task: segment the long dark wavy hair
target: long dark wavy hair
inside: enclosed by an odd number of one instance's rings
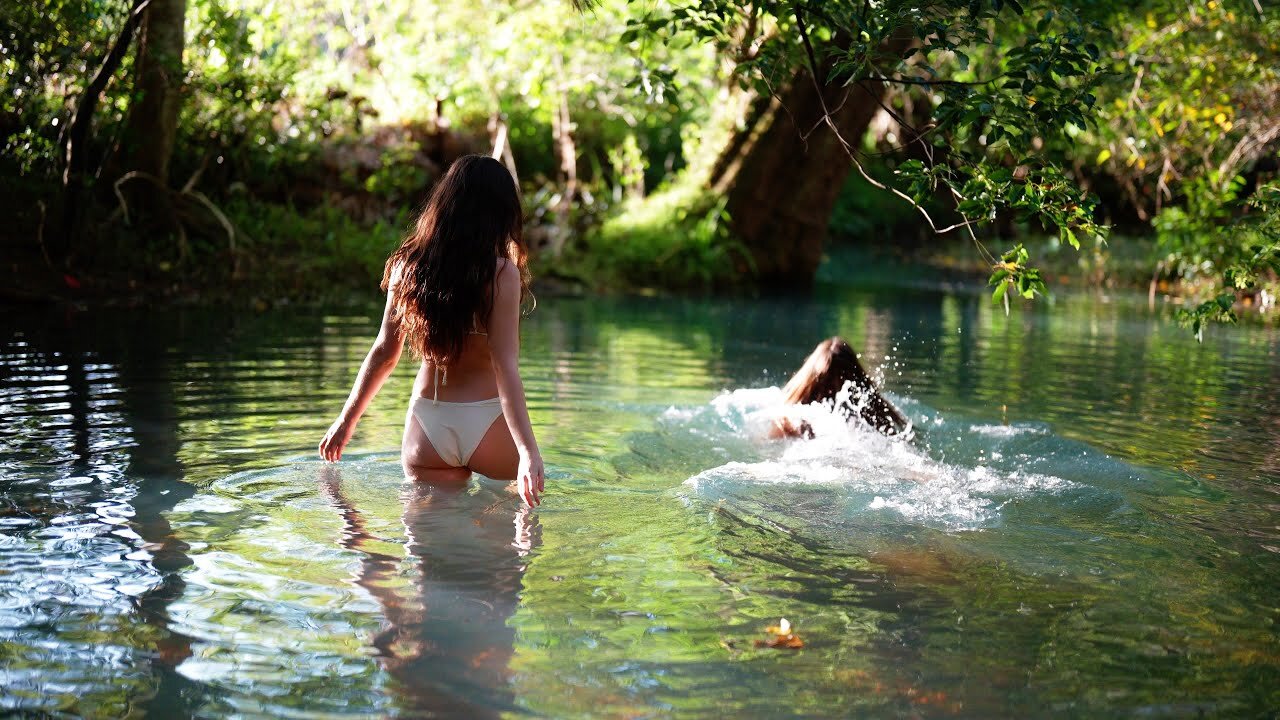
[[[896,435],[905,432],[909,427],[907,419],[879,392],[871,378],[861,365],[853,348],[841,337],[832,337],[821,342],[783,389],[785,404],[835,403],[842,400],[834,409],[848,419],[858,416],[875,429],[887,435]],[[846,385],[850,385],[850,392],[846,399],[839,396]]]
[[[493,306],[497,258],[505,258],[516,265],[520,274],[522,307],[530,298],[526,248],[523,241],[521,203],[513,177],[501,163],[487,156],[472,155],[458,158],[434,187],[411,232],[386,262],[381,288],[391,293],[394,318],[400,322],[415,354],[443,365],[459,358],[468,333],[484,327]]]

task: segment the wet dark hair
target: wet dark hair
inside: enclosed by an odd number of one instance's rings
[[[858,360],[857,355],[848,343],[839,337],[831,337],[819,343],[800,368],[783,389],[785,404],[829,403],[848,420],[856,415],[875,429],[887,435],[901,434],[908,429],[908,422],[898,409],[882,396]],[[851,388],[847,397],[841,398],[840,393],[847,383]],[[803,434],[801,430],[793,430],[787,434]]]
[[[501,163],[487,156],[471,155],[458,158],[436,184],[408,236],[386,262],[381,287],[392,295],[393,317],[401,323],[413,351],[421,357],[445,364],[457,359],[469,332],[482,328],[492,310],[497,259],[503,257],[519,268],[522,303],[530,298],[527,253],[522,234],[522,211],[517,188],[511,175]]]

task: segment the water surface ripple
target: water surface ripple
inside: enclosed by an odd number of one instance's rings
[[[1134,300],[1076,296],[1000,314],[979,296],[919,290],[867,292],[828,286],[811,298],[759,300],[546,300],[524,324],[524,367],[531,411],[548,465],[548,501],[529,513],[503,484],[477,478],[463,488],[423,488],[402,482],[396,456],[413,369],[405,362],[370,409],[341,465],[315,463],[312,450],[341,403],[373,332],[377,306],[235,315],[221,311],[3,313],[0,353],[0,711],[64,716],[451,717],[1134,717],[1264,716],[1280,706],[1280,496],[1280,331],[1252,326],[1211,331],[1202,345]],[[917,427],[912,443],[889,441],[816,415],[821,437],[811,442],[768,442],[760,436],[779,386],[821,337],[847,336]],[[791,621],[806,647],[788,651],[756,646],[781,616]]]

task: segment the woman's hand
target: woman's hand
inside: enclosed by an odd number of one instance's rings
[[[330,427],[319,444],[319,456],[327,462],[337,462],[341,457],[343,451],[354,431],[354,423],[349,422],[343,417],[339,417]]]
[[[540,502],[539,496],[544,488],[544,466],[540,454],[535,450],[532,454],[521,451],[517,475],[517,492],[529,507],[536,507]]]

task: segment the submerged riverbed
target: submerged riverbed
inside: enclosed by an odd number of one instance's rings
[[[476,478],[461,493],[404,484],[396,453],[413,371],[408,356],[372,406],[342,464],[317,463],[313,449],[341,404],[376,327],[379,306],[237,314],[216,310],[2,313],[0,343],[0,709],[84,716],[330,717],[335,716],[746,717],[1261,716],[1280,705],[1280,330],[1256,327],[1213,329],[1201,345],[1134,299],[1071,295],[1004,314],[982,295],[924,290],[860,290],[828,286],[806,300],[545,299],[523,326],[523,372],[549,475],[544,505],[529,513],[503,484]],[[814,442],[767,442],[754,430],[777,390],[820,338],[846,336],[917,428],[909,445],[837,426]],[[796,651],[756,646],[784,616],[805,644]]]

